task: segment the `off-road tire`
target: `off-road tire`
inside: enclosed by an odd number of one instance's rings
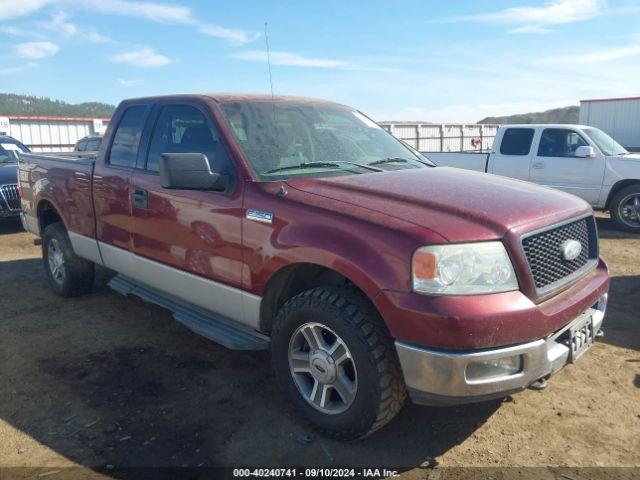
[[[611,217],[618,228],[629,232],[640,233],[640,226],[636,227],[630,226],[625,223],[621,217],[619,210],[620,204],[627,196],[634,194],[640,196],[640,184],[634,184],[624,188],[617,192],[611,201],[610,210]]]
[[[344,441],[354,440],[367,436],[390,422],[401,409],[406,397],[406,389],[394,343],[380,315],[368,299],[358,289],[347,287],[319,287],[301,293],[287,301],[278,313],[273,326],[271,348],[274,370],[283,391],[318,431],[325,435]],[[288,356],[290,339],[298,327],[309,322],[315,322],[325,325],[341,337],[351,352],[358,376],[358,386],[355,398],[347,410],[338,414],[327,414],[317,410],[306,401],[299,391],[290,372]]]
[[[94,264],[87,260],[78,257],[74,252],[66,230],[64,226],[61,222],[56,222],[46,227],[42,237],[42,243],[43,265],[50,285],[55,293],[63,297],[70,297],[82,295],[92,291],[94,280]],[[49,250],[52,240],[56,240],[64,259],[64,266],[65,272],[64,279],[60,282],[56,281],[53,276],[48,259]]]

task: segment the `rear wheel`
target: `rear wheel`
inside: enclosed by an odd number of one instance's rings
[[[343,440],[351,440],[366,436],[389,422],[400,410],[407,395],[394,345],[383,321],[369,300],[357,290],[351,288],[325,287],[306,291],[289,300],[278,313],[272,334],[272,355],[275,371],[282,388],[292,401],[319,431],[329,436]]]
[[[618,227],[627,231],[640,233],[640,184],[635,184],[622,189],[616,194],[612,200],[610,209],[612,217]]]
[[[48,280],[51,287],[58,295],[66,297],[76,296],[90,292],[93,288],[94,276],[94,264],[77,256],[74,252],[65,228],[62,223],[57,222],[45,227],[42,240],[43,261]]]

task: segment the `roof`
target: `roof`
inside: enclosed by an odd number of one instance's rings
[[[144,100],[145,101],[157,101],[194,98],[210,98],[219,103],[243,102],[269,102],[273,101],[278,102],[307,103],[314,103],[339,104],[339,103],[327,100],[296,96],[263,94],[245,93],[202,93],[200,94],[180,94],[134,98],[125,100],[127,102]]]
[[[634,97],[620,97],[606,98],[590,99],[580,100],[581,103],[598,102],[624,101],[636,100],[640,100],[640,96],[636,96]]]
[[[572,124],[502,124],[498,126],[501,128],[511,127],[528,128],[594,128],[588,125]]]

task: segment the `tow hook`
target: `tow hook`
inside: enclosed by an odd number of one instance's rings
[[[546,379],[544,378],[540,378],[528,386],[529,389],[539,391],[546,389],[548,387],[548,383]]]

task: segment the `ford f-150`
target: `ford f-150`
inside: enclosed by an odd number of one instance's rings
[[[121,293],[134,295],[172,310],[175,318],[194,331],[233,349],[270,349],[276,377],[292,403],[322,432],[344,440],[362,437],[388,423],[402,407],[407,393],[414,402],[430,405],[449,405],[499,398],[531,386],[543,387],[546,379],[589,349],[603,323],[609,283],[607,266],[599,256],[596,223],[589,205],[573,195],[498,176],[434,166],[354,109],[330,102],[290,97],[212,94],[145,98],[123,101],[116,111],[96,157],[21,154],[19,174],[24,228],[42,237],[43,264],[52,289],[62,296],[80,295],[92,289],[95,264],[117,272],[109,285]]]
[[[609,212],[619,228],[640,233],[640,154],[631,153],[602,131],[593,127],[577,125],[504,125],[499,128],[490,153],[470,152],[424,153],[440,166],[449,166],[497,174],[513,178],[530,181],[541,185],[558,189],[581,197],[596,209]]]

